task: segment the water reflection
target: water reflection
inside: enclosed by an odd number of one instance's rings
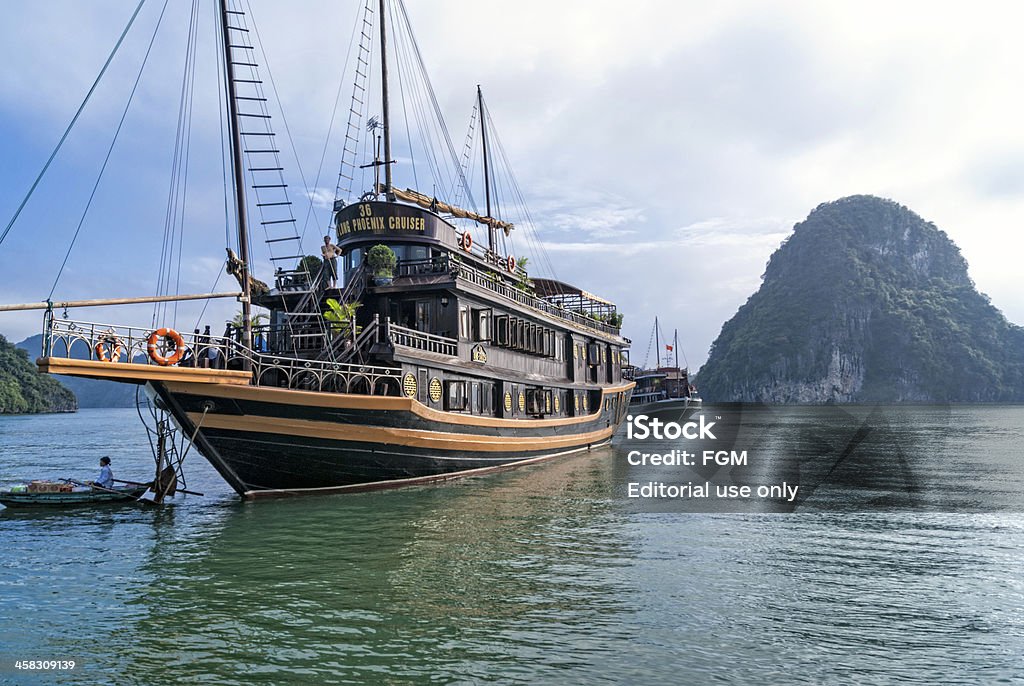
[[[485,479],[464,481],[440,487],[185,510],[173,526],[162,526],[140,570],[161,580],[136,600],[147,619],[113,632],[118,645],[143,669],[165,666],[167,652],[181,656],[173,665],[179,675],[242,674],[250,664],[260,664],[263,676],[271,682],[300,668],[310,676],[367,680],[375,673],[424,677],[443,663],[470,678],[484,678],[497,642],[519,651],[549,652],[548,660],[585,660],[587,636],[597,646],[619,623],[624,610],[614,570],[627,567],[634,552],[627,538],[615,535],[617,514],[610,492],[611,456],[592,454]],[[566,630],[578,635],[577,657],[559,645]]]

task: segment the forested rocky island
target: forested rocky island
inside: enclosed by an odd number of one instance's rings
[[[62,412],[76,412],[78,405],[75,395],[53,378],[40,373],[25,351],[17,348],[0,334],[0,414],[16,414]]]
[[[818,206],[776,250],[767,266],[761,287],[722,328],[697,379],[706,400],[784,403],[872,402],[961,402],[1024,401],[1024,329],[1011,323],[974,286],[960,251],[945,233],[904,206],[890,200],[860,194]]]

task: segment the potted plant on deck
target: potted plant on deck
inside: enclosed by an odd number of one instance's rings
[[[379,244],[374,246],[368,251],[367,258],[368,267],[373,275],[375,285],[379,286],[390,285],[393,280],[395,268],[397,264],[397,259],[394,251],[388,246],[383,244]]]

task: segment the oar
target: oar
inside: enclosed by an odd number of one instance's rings
[[[145,482],[147,483],[113,479],[114,482],[128,485],[147,486],[152,487],[153,482]],[[204,496],[204,493],[195,492],[179,488],[175,491],[182,493],[199,496]]]
[[[124,499],[132,501],[136,503],[143,503],[148,506],[156,506],[156,503],[145,499],[140,495],[137,499],[120,491],[110,489],[91,483],[87,483],[72,479],[66,478],[62,480],[81,486],[87,486],[97,490],[122,496]]]

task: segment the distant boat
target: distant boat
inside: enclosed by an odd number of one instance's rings
[[[678,360],[678,331],[674,335],[673,344],[665,346],[666,352],[674,353],[674,357],[666,357],[665,365],[660,365],[660,360],[656,359],[654,367],[650,369],[631,367],[624,371],[623,377],[632,379],[636,385],[634,389],[628,409],[631,414],[641,413],[651,415],[657,414],[669,419],[671,414],[681,417],[694,411],[702,406],[702,400],[697,393],[697,389],[690,381],[687,367],[680,367]],[[661,350],[659,325],[656,317],[654,328],[656,351],[660,356]]]
[[[9,508],[62,508],[98,504],[127,502],[137,500],[148,490],[149,485],[132,485],[102,490],[92,489],[78,489],[68,492],[32,492],[25,490],[12,489],[0,492],[0,503]]]

